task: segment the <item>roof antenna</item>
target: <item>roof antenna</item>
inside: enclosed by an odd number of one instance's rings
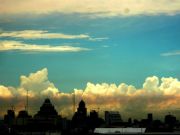
[[[73,111],[75,114],[75,103],[76,105],[75,99],[76,101],[75,95],[75,91],[74,89],[73,98]]]
[[[26,101],[26,111],[28,112],[29,99],[28,98],[28,91],[27,89]]]

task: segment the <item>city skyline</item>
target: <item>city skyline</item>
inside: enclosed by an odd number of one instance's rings
[[[59,113],[70,116],[72,115],[73,94],[75,90],[77,103],[82,98],[86,101],[89,109],[94,108],[99,108],[103,111],[107,110],[117,110],[128,116],[141,117],[146,116],[147,112],[164,115],[170,112],[180,119],[180,110],[179,106],[180,100],[180,38],[180,28],[179,24],[180,20],[180,1],[176,0],[118,0],[120,1],[112,0],[69,0],[68,2],[64,0],[20,0],[0,0],[0,96],[1,116],[13,105],[18,111],[24,108],[26,103],[26,92],[29,91],[29,104],[30,112],[35,112],[40,105],[43,99],[47,97],[52,98],[57,107]]]
[[[36,114],[33,116],[28,113],[28,110],[23,110],[19,111],[18,115],[15,115],[14,109],[6,111],[8,112],[4,115],[4,119],[0,121],[1,134],[18,134],[19,132],[23,133],[24,132],[34,134],[37,132],[40,134],[55,132],[58,134],[85,134],[89,133],[94,134],[98,133],[103,134],[112,134],[115,132],[119,134],[126,133],[137,134],[141,133],[142,134],[178,134],[179,128],[179,120],[174,116],[170,114],[165,115],[163,120],[155,119],[152,113],[147,114],[146,118],[140,119],[139,120],[135,118],[133,120],[131,117],[125,120],[118,111],[104,111],[104,118],[99,117],[99,113],[95,110],[91,110],[88,114],[86,104],[82,99],[78,104],[77,109],[74,113],[72,118],[68,119],[62,116],[57,113],[56,109],[49,98],[46,98]]]

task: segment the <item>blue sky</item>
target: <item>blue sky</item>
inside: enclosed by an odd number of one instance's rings
[[[17,86],[19,85],[19,75],[27,75],[32,72],[39,70],[45,67],[48,68],[49,78],[59,89],[65,92],[71,91],[75,88],[84,88],[87,82],[100,83],[105,82],[118,84],[122,82],[133,85],[140,88],[142,84],[147,76],[156,75],[160,77],[170,77],[180,78],[180,55],[171,55],[165,56],[162,54],[180,50],[180,28],[179,26],[180,18],[179,14],[171,16],[162,14],[153,16],[147,15],[125,16],[91,18],[87,15],[77,14],[67,14],[54,13],[50,14],[35,16],[31,15],[27,16],[24,15],[6,16],[1,15],[2,20],[0,23],[1,32],[8,32],[28,30],[40,31],[48,31],[48,33],[61,33],[73,35],[86,34],[93,38],[102,38],[101,40],[77,39],[53,39],[28,39],[9,36],[5,37],[1,36],[0,41],[19,41],[27,44],[48,45],[52,46],[63,45],[70,45],[76,47],[88,48],[89,50],[74,52],[43,52],[11,51],[0,51],[0,72],[1,76],[0,80],[1,84]]]

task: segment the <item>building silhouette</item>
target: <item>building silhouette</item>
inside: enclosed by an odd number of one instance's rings
[[[38,114],[35,114],[33,120],[32,118],[30,122],[29,120],[29,127],[31,127],[31,129],[36,131],[40,129],[43,129],[43,131],[49,131],[54,130],[58,128],[60,130],[62,126],[62,117],[59,115],[58,114],[55,108],[51,102],[49,98],[46,98],[41,107],[40,106],[40,110],[36,113]]]
[[[87,109],[84,101],[82,99],[79,104],[79,106],[77,110],[77,113],[82,116],[85,117],[87,117]]]
[[[148,113],[147,119],[149,123],[152,123],[153,119],[153,114],[152,113]]]
[[[90,116],[88,117],[89,119],[88,124],[89,122],[89,129],[94,130],[96,128],[101,126],[104,122],[105,121],[101,118],[99,118],[98,112],[94,111],[96,110],[91,110],[90,112]]]
[[[41,118],[39,117],[44,118],[54,118],[58,116],[58,114],[51,102],[49,98],[45,99],[45,100],[41,107],[40,108],[40,109],[37,114],[35,114],[34,118]]]
[[[117,111],[105,111],[105,121],[107,126],[111,126],[120,125],[122,122],[121,116],[119,112]]]
[[[7,114],[4,115],[4,123],[6,123],[10,128],[15,122],[15,114],[14,110],[9,110],[8,109]]]
[[[21,112],[20,110],[16,119],[16,125],[19,126],[24,126],[28,124],[29,119],[33,118],[31,117],[33,116],[30,116],[26,110],[21,110]]]
[[[75,113],[72,119],[72,126],[75,128],[85,128],[87,124],[86,125],[87,121],[87,109],[84,101],[82,99],[79,103],[79,105],[76,112]]]
[[[153,113],[148,113],[146,119],[134,119],[130,118],[126,121],[122,121],[122,117],[118,111],[108,111],[110,110],[105,111],[105,122],[101,117],[100,119],[97,110],[91,110],[88,116],[87,109],[85,102],[82,100],[80,101],[76,111],[73,116],[71,121],[66,118],[62,118],[58,113],[56,109],[52,103],[51,103],[50,99],[46,98],[43,103],[40,107],[39,111],[33,116],[35,117],[30,116],[26,110],[20,110],[16,117],[14,110],[8,110],[4,116],[4,120],[0,122],[0,135],[13,134],[34,134],[38,133],[43,135],[47,133],[53,133],[55,132],[62,135],[67,135],[65,134],[74,135],[83,135],[87,134],[92,135],[98,130],[105,129],[108,133],[109,131],[112,127],[116,134],[118,131],[125,133],[125,131],[129,132],[130,131],[135,132],[143,129],[143,131],[148,132],[154,134],[153,131],[156,134],[164,132],[169,132],[171,135],[175,131],[180,131],[180,122],[176,118],[176,117],[171,114],[165,116],[163,121],[157,119],[153,119]],[[116,133],[116,129],[118,129],[117,131]]]
[[[167,127],[168,128],[170,129],[168,130],[173,130],[173,129],[175,126],[177,121],[175,116],[174,116],[170,114],[168,114],[167,116],[166,114],[164,121]]]

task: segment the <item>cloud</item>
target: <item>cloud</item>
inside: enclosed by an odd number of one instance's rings
[[[107,48],[111,47],[108,45],[103,45],[102,47]]]
[[[158,86],[159,88],[158,84],[159,86],[159,81],[158,77],[154,76],[152,77],[150,77],[146,78],[145,83],[143,85],[143,89],[144,89],[149,92],[153,92],[157,90],[158,92]]]
[[[77,47],[70,46],[64,45],[55,46],[49,45],[42,45],[32,44],[28,44],[18,41],[0,41],[0,51],[17,51],[34,52],[73,52],[86,51],[91,50],[87,48]]]
[[[69,1],[63,0],[30,0],[32,1],[26,0],[0,0],[1,4],[0,6],[1,12],[2,14],[7,13],[11,14],[24,13],[36,13],[34,14],[50,13],[57,12],[69,14],[67,13],[78,13],[89,14],[93,14],[93,16],[114,16],[121,15],[119,16],[138,15],[146,14],[150,15],[165,14],[171,15],[178,14],[180,10],[180,1],[178,0],[125,0],[67,0]]]
[[[54,85],[54,84],[49,81],[48,78],[48,72],[46,68],[43,69],[34,73],[29,74],[29,76],[23,76],[25,75],[20,76],[20,83],[19,87],[16,88],[3,86],[4,85],[0,85],[0,107],[1,105],[3,109],[1,110],[0,114],[5,114],[6,110],[12,106],[14,106],[15,107],[17,111],[24,109],[26,105],[26,100],[27,92],[28,90],[28,94],[31,104],[30,103],[31,110],[30,108],[31,112],[35,113],[34,109],[35,110],[37,111],[40,105],[43,100],[43,98],[50,97],[55,97],[58,95],[59,91]]]
[[[176,51],[164,53],[161,54],[161,56],[176,56],[180,55],[180,50],[178,50]]]
[[[110,39],[108,37],[105,37],[101,38],[89,38],[90,41],[100,41]]]
[[[107,38],[93,38],[86,34],[73,35],[60,33],[49,33],[48,31],[38,30],[25,30],[21,31],[1,31],[0,36],[1,37],[7,37],[16,38],[31,39],[88,39],[94,41],[106,39]]]
[[[0,85],[0,98],[9,98],[13,97],[13,96],[10,90],[6,87],[2,85]]]
[[[95,84],[88,82],[86,87],[83,89],[74,89],[75,96],[76,100],[76,108],[78,103],[81,99],[85,100],[88,110],[95,109],[99,108],[101,116],[105,110],[113,110],[120,111],[123,117],[141,117],[146,116],[146,113],[153,112],[156,116],[164,114],[169,112],[173,112],[177,117],[180,117],[179,113],[176,108],[179,108],[180,98],[180,82],[178,79],[170,77],[166,78],[164,77],[160,79],[156,76],[148,77],[144,81],[142,88],[136,88],[135,86],[122,83],[118,85],[105,83],[99,84]],[[28,89],[29,97],[29,110],[31,114],[35,114],[38,110],[42,103],[45,98],[49,97],[52,101],[59,113],[65,116],[72,116],[73,111],[73,93],[66,93],[58,89],[48,78],[48,71],[46,67],[34,73],[32,73],[27,76],[24,75],[20,76],[20,85],[17,87],[12,87],[0,85],[0,105],[3,106],[0,114],[2,115],[6,110],[9,106],[14,105],[17,111],[23,109],[26,104],[26,95]]]
[[[40,94],[44,94],[46,95],[50,94],[55,95],[59,92],[57,88],[55,88],[54,84],[49,81],[48,78],[48,72],[46,68],[45,68],[41,70],[36,72],[37,73],[31,73],[28,77],[24,76],[21,76],[20,79],[20,87],[21,89],[26,91],[28,90],[30,92],[31,96],[35,96]]]

